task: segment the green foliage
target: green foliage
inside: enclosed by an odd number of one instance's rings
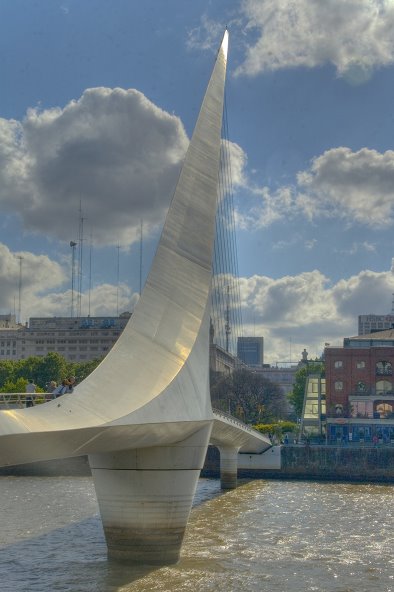
[[[8,360],[1,360],[0,363],[0,385],[3,385],[6,381],[15,379],[14,378],[14,370],[15,362]]]
[[[290,402],[293,406],[297,417],[300,417],[302,413],[305,389],[306,381],[307,376],[313,374],[321,374],[324,370],[324,363],[316,361],[307,364],[297,371],[295,377],[295,381],[292,392],[288,394],[288,398]]]
[[[11,380],[6,380],[6,381],[0,389],[0,392],[5,393],[23,393],[25,392],[25,388],[28,382],[28,380],[23,378],[19,378],[14,382]]]
[[[56,352],[50,352],[45,357],[32,356],[23,360],[4,360],[0,362],[0,392],[9,393],[17,392],[24,393],[26,385],[29,379],[33,379],[37,387],[35,392],[45,392],[48,384],[51,380],[55,380],[58,384],[63,379],[69,376],[75,376],[78,383],[89,375],[96,367],[102,359],[98,359],[80,363],[67,362],[63,356]]]
[[[25,388],[29,380],[20,377],[14,381],[10,380],[6,381],[2,387],[0,388],[0,392],[7,393],[25,393]],[[35,393],[44,393],[46,389],[44,389],[38,385],[36,385]]]
[[[62,355],[56,352],[50,352],[44,357],[40,358],[36,364],[35,380],[44,388],[52,379],[59,383],[62,379],[70,375],[68,371],[67,363]]]
[[[102,357],[97,359],[91,360],[75,364],[75,368],[74,372],[69,374],[77,376],[77,382],[80,382],[93,372],[93,370],[102,362]]]
[[[216,373],[211,373],[211,398],[213,407],[231,414],[248,423],[271,422],[285,417],[287,413],[285,397],[279,387],[261,374],[245,369],[235,370],[232,374],[225,375]]]
[[[277,422],[279,423],[265,424],[257,424],[252,427],[263,434],[274,434],[280,436],[285,433],[290,432],[295,432],[297,429],[297,424],[293,422],[287,421]]]

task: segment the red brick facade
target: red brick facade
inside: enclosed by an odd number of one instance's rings
[[[384,333],[345,339],[343,347],[326,347],[325,352],[326,405],[326,431],[328,443],[345,444],[351,443],[378,444],[394,444],[394,331]]]
[[[394,390],[393,374],[394,362],[394,347],[344,348],[330,348],[325,349],[326,382],[327,413],[331,414],[338,403],[344,406],[349,405],[349,397],[375,397],[385,392],[385,397]]]

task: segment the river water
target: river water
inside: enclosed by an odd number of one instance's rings
[[[221,493],[218,480],[201,479],[188,527],[180,562],[175,566],[159,568],[128,567],[107,561],[105,543],[92,481],[87,477],[0,477],[1,520],[0,535],[0,592],[150,592],[154,591],[231,592],[299,592],[308,591],[331,592],[394,592],[394,541],[393,486],[383,485],[267,480],[246,481],[237,490]]]

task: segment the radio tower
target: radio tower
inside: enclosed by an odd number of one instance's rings
[[[21,325],[21,303],[22,283],[22,265],[23,257],[21,256],[16,256],[19,260],[19,274],[18,295],[18,321]]]
[[[79,222],[78,243],[79,250],[78,257],[78,283],[77,306],[77,317],[79,318],[81,317],[82,295],[82,290],[83,268],[83,240],[84,242],[83,233],[84,219],[82,215],[82,207],[80,202],[79,212],[80,214]]]
[[[74,284],[75,262],[75,248],[78,244],[74,241],[70,241],[70,246],[72,250],[71,272],[71,318],[75,317],[74,316]]]

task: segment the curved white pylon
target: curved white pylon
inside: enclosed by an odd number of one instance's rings
[[[213,70],[145,288],[129,322],[116,344],[97,369],[72,393],[44,405],[24,410],[10,410],[0,413],[0,466],[88,453],[110,554],[122,559],[162,563],[177,560],[200,469],[204,460],[213,420],[209,391],[209,301],[220,151],[220,142],[228,37],[226,30]]]
[[[25,410],[8,410],[0,415],[0,435],[10,434],[49,433],[68,430],[90,430],[94,435],[98,426],[152,423],[191,421],[212,418],[207,386],[208,314],[212,251],[216,207],[221,127],[228,33],[226,32],[217,58],[164,227],[159,245],[142,295],[127,326],[116,344],[96,370],[80,384],[75,392],[45,405]],[[25,449],[20,459],[7,459],[12,462],[25,462],[29,460],[29,451]],[[73,453],[73,444],[64,442],[64,453]],[[85,438],[77,436],[76,443],[79,449]],[[0,462],[8,460],[0,453]],[[51,457],[50,449],[44,457]]]

